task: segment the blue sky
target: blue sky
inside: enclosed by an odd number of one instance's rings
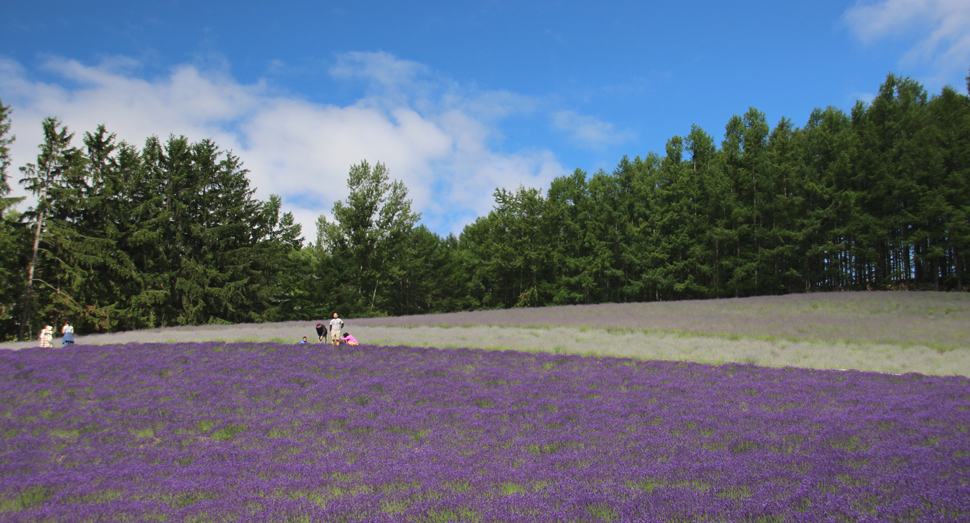
[[[801,127],[813,108],[831,105],[848,110],[858,99],[869,100],[890,71],[915,78],[935,94],[947,83],[964,92],[970,57],[970,0],[924,0],[692,2],[291,2],[283,6],[230,2],[49,2],[40,0],[7,6],[0,21],[0,101],[13,107],[13,180],[19,179],[17,167],[35,159],[42,118],[55,115],[80,136],[102,122],[121,139],[141,145],[148,135],[211,138],[243,159],[259,198],[278,193],[313,241],[315,220],[347,193],[345,178],[351,163],[384,161],[393,177],[404,181],[425,224],[438,233],[456,232],[492,207],[494,188],[547,187],[550,181],[575,169],[611,171],[622,157],[661,152],[670,136],[687,134],[695,123],[719,140],[729,117],[756,106],[773,124],[785,116]]]

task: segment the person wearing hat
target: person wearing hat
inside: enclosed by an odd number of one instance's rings
[[[318,335],[318,341],[322,343],[327,333],[327,327],[321,322],[316,324],[316,331]]]

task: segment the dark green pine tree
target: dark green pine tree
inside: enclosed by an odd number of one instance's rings
[[[13,207],[23,198],[11,198],[8,171],[11,162],[10,147],[16,137],[10,135],[11,121],[11,108],[2,104],[0,99],[0,341],[5,341],[13,337],[14,332],[7,330],[12,323],[19,299],[23,294],[22,260],[21,233],[17,225],[18,214],[12,212]]]
[[[797,214],[794,222],[795,238],[799,245],[797,256],[801,261],[795,266],[802,276],[805,292],[851,286],[850,221],[859,200],[852,183],[854,172],[856,134],[848,116],[840,110],[830,107],[824,110],[814,109],[806,125],[799,133],[799,172],[796,190],[802,211]]]
[[[549,257],[549,244],[544,234],[543,218],[544,199],[539,189],[520,187],[514,192],[498,189],[494,194],[496,204],[494,212],[497,219],[494,234],[493,254],[500,265],[505,279],[509,282],[512,295],[505,301],[517,307],[534,307],[544,303],[539,291]]]
[[[689,252],[692,246],[691,236],[697,234],[693,227],[692,172],[684,160],[684,144],[682,136],[674,136],[667,141],[666,152],[662,162],[656,188],[658,207],[657,234],[656,279],[661,297],[665,299],[682,299],[689,295],[695,284],[690,275],[694,259],[690,259]]]
[[[10,151],[9,147],[15,141],[15,136],[10,135],[11,121],[11,110],[10,106],[4,106],[0,99],[0,213],[5,214],[10,206],[14,203],[7,198],[11,190],[8,177],[8,171],[11,161]]]
[[[693,262],[694,279],[692,297],[697,298],[707,298],[720,296],[720,283],[721,271],[718,257],[722,248],[723,238],[720,237],[718,227],[721,208],[723,184],[719,183],[716,167],[716,148],[713,138],[695,124],[685,140],[685,150],[690,156],[689,162],[690,177],[689,193],[692,228],[692,243],[690,251]]]
[[[300,254],[303,249],[302,226],[296,223],[292,213],[281,213],[282,201],[278,195],[270,195],[269,200],[262,203],[260,213],[254,216],[258,225],[255,229],[255,244],[246,254],[251,257],[252,263],[248,269],[250,281],[250,305],[253,309],[252,321],[282,321],[288,319],[311,319],[322,316],[313,315],[300,317],[299,312],[300,303],[297,290],[304,288],[311,271],[306,262],[309,258]]]
[[[123,288],[136,277],[133,265],[124,250],[119,248],[118,238],[119,221],[128,219],[126,209],[117,199],[125,190],[119,183],[120,170],[115,157],[118,146],[114,135],[108,133],[102,124],[94,133],[84,133],[84,167],[73,171],[54,192],[57,197],[52,200],[50,219],[60,227],[54,227],[49,249],[55,261],[57,286],[60,290],[56,298],[59,313],[72,321],[79,331],[113,331],[125,325],[119,307],[123,299]]]
[[[928,107],[931,124],[922,134],[930,141],[924,145],[931,159],[928,163],[930,167],[919,181],[921,195],[920,204],[922,215],[918,218],[927,228],[925,238],[940,247],[935,253],[947,273],[944,277],[947,288],[963,291],[967,250],[970,246],[970,207],[966,204],[970,191],[970,99],[946,85],[939,96],[932,97]],[[939,280],[933,284],[939,288]]]
[[[44,263],[54,261],[55,249],[49,249],[57,242],[64,242],[71,234],[68,223],[54,215],[54,211],[62,209],[73,199],[72,186],[83,166],[84,160],[82,153],[70,144],[73,134],[55,118],[49,117],[42,122],[44,137],[36,162],[20,168],[23,176],[20,182],[38,199],[36,205],[23,214],[23,219],[32,229],[32,240],[25,282],[25,288],[18,337],[25,341],[32,332],[33,318],[31,307],[36,283],[42,284],[51,292],[68,302],[74,302],[72,298],[61,291],[58,279],[54,283],[48,282],[53,276],[60,279],[62,275],[56,272],[56,268]],[[38,319],[42,315],[50,322],[57,314],[54,299],[40,301],[50,306],[37,312]]]
[[[932,233],[923,219],[931,211],[922,209],[919,194],[920,180],[931,175],[934,152],[926,146],[931,143],[926,91],[915,81],[890,74],[880,88],[879,93],[870,105],[853,111],[853,124],[859,137],[860,155],[852,185],[860,198],[858,211],[853,213],[849,228],[851,237],[850,252],[853,262],[852,272],[859,286],[886,286],[908,275],[905,260],[914,259],[916,279],[938,283],[941,270],[940,262],[944,251],[936,226]]]
[[[742,247],[742,262],[739,268],[739,277],[743,281],[746,295],[757,295],[763,292],[764,266],[764,248],[769,236],[765,222],[765,205],[770,193],[770,181],[768,177],[768,165],[767,144],[770,128],[763,113],[752,107],[743,117],[742,150],[740,169],[735,171],[739,195],[739,219],[747,240]]]
[[[239,159],[230,153],[223,153],[213,142],[206,140],[192,144],[184,137],[170,137],[164,146],[154,137],[147,140],[141,156],[141,166],[131,178],[133,227],[123,235],[141,281],[131,298],[129,315],[150,326],[259,321],[270,311],[277,292],[265,284],[275,278],[259,268],[268,258],[260,256],[260,242],[263,236],[274,233],[262,205],[255,199]]]
[[[662,200],[667,190],[661,186],[663,179],[663,159],[651,151],[644,160],[637,156],[633,162],[634,173],[633,188],[633,210],[630,220],[629,235],[630,254],[633,264],[633,275],[631,279],[633,299],[651,301],[661,299],[660,293],[667,263],[666,248],[660,240],[662,224],[666,218]]]
[[[746,284],[748,275],[752,272],[748,252],[750,244],[752,214],[749,195],[742,190],[741,180],[747,178],[743,160],[744,123],[742,118],[736,115],[730,118],[726,128],[720,151],[720,167],[723,171],[730,204],[728,208],[729,214],[724,221],[724,228],[730,231],[729,242],[721,258],[721,266],[725,268],[725,286],[729,294],[738,297],[746,294]]]
[[[459,238],[456,257],[467,282],[466,286],[468,301],[471,309],[489,309],[510,307],[509,299],[508,284],[504,279],[498,260],[491,255],[496,246],[494,231],[498,218],[493,210],[488,215],[479,217],[464,228]]]
[[[391,281],[386,293],[387,313],[393,315],[410,315],[459,310],[460,305],[454,300],[463,289],[463,283],[455,278],[458,268],[454,264],[458,240],[452,235],[443,239],[422,224],[412,230],[407,241],[402,242],[400,263],[388,270]]]
[[[192,220],[183,227],[191,255],[182,268],[181,281],[187,282],[189,291],[183,296],[183,303],[191,301],[193,310],[200,310],[188,316],[191,323],[229,323],[265,321],[267,312],[273,317],[274,308],[267,308],[268,302],[274,293],[272,280],[260,272],[257,267],[262,238],[272,233],[267,218],[277,218],[265,215],[260,202],[253,198],[254,189],[250,187],[247,173],[238,157],[230,153],[224,153],[210,140],[204,140],[190,145],[192,178],[196,186],[182,198],[191,202],[188,214]]]
[[[796,221],[803,209],[801,196],[798,191],[800,179],[798,140],[798,131],[789,119],[783,117],[769,135],[767,149],[767,169],[765,178],[762,222],[765,235],[761,259],[763,278],[763,294],[781,294],[799,291],[799,281],[797,249],[799,244]]]
[[[593,302],[620,302],[627,301],[630,290],[630,267],[628,263],[629,246],[627,242],[628,236],[629,216],[632,208],[634,175],[632,165],[625,156],[612,174],[601,170],[594,174],[588,182],[589,202],[589,213],[585,215],[584,232],[584,242],[589,248],[589,272],[594,282],[593,291]]]
[[[589,211],[589,198],[586,172],[577,168],[571,176],[558,177],[551,182],[545,201],[546,206],[543,211],[544,225],[550,244],[549,258],[548,262],[551,268],[550,279],[546,293],[550,298],[551,303],[557,305],[591,303],[595,282],[594,276],[591,271],[590,258],[591,254],[586,242],[585,225]]]
[[[447,312],[473,310],[473,305],[470,296],[468,270],[459,237],[454,234],[450,234],[439,242],[438,246],[432,256],[432,266],[435,270],[434,277],[435,285],[433,289],[432,301],[429,312]]]

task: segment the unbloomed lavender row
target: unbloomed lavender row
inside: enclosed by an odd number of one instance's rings
[[[518,309],[508,309],[363,319],[355,319],[353,324],[362,326],[455,325],[544,326],[565,326],[577,328],[626,329],[751,338],[776,338],[825,342],[851,342],[902,345],[922,345],[939,350],[970,349],[970,293],[912,292],[830,292],[742,298],[639,303],[612,303]]]
[[[970,515],[970,381],[965,378],[766,368],[735,364],[720,366],[542,354],[365,346],[337,351],[317,345],[203,344],[84,346],[68,351],[30,349],[0,353],[0,519],[15,521],[111,520],[204,521],[890,521],[965,521]]]

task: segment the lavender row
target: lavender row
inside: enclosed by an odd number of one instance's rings
[[[299,520],[392,521],[959,521],[970,518],[970,381],[965,378],[692,364],[470,350],[368,347],[337,351],[317,346],[206,343],[200,344],[81,347],[68,351],[33,349],[0,353],[0,518],[16,521],[108,520],[285,521]]]

